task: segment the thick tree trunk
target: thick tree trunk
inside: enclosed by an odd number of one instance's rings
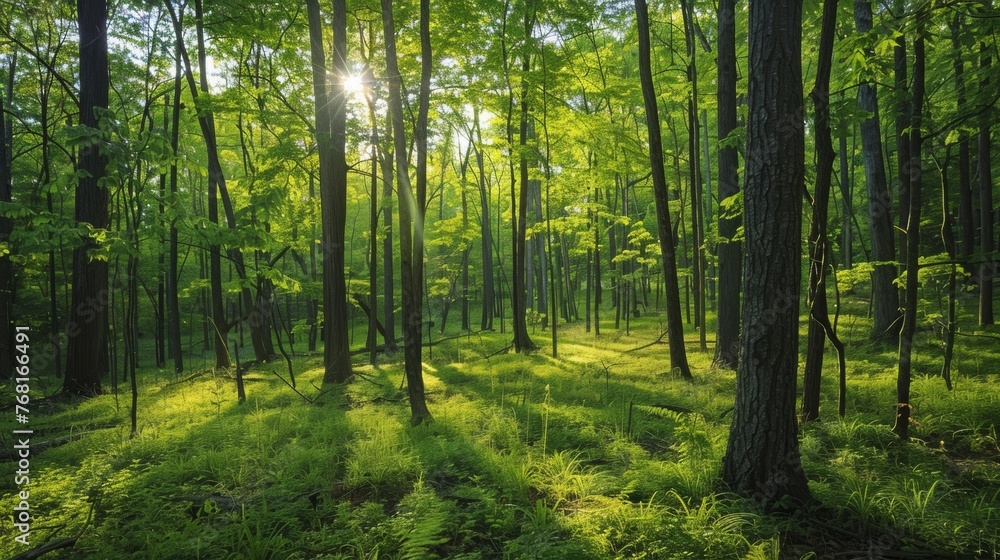
[[[801,205],[804,186],[804,139],[801,58],[801,0],[749,0],[749,107],[744,204],[746,248],[744,258],[743,292],[744,300],[735,407],[722,476],[733,492],[752,497],[763,506],[773,506],[786,496],[801,503],[811,498],[801,466],[797,439],[796,396],[800,278]]]
[[[897,382],[896,415],[893,431],[903,440],[908,439],[908,431],[911,408],[910,402],[910,390],[912,363],[912,347],[916,324],[919,283],[918,272],[922,178],[921,156],[922,138],[921,134],[925,71],[923,25],[918,23],[917,37],[914,41],[913,89],[912,116],[910,134],[910,156],[908,175],[910,179],[908,222],[906,233],[906,259],[904,311],[902,325],[899,336],[899,352]]]
[[[718,41],[718,136],[720,144],[718,155],[718,196],[720,202],[739,193],[738,163],[739,159],[737,148],[723,143],[737,126],[736,70],[735,13],[735,0],[720,0],[718,11],[719,30]],[[742,218],[728,216],[720,211],[718,222],[718,231],[722,239],[718,247],[718,288],[716,348],[714,363],[717,367],[735,368],[738,361],[740,314],[740,291],[742,259],[742,242],[733,240]]]
[[[90,252],[98,247],[92,237],[86,237],[74,251],[72,282],[72,301],[68,325],[67,366],[63,387],[66,392],[91,396],[101,392],[102,353],[106,346],[108,327],[108,266],[106,260],[91,258]],[[80,124],[94,129],[98,127],[99,111],[108,107],[109,83],[109,70],[107,32],[108,5],[106,0],[78,0],[80,59]],[[75,214],[77,223],[86,223],[99,230],[108,228],[108,189],[100,184],[108,160],[97,144],[80,148],[78,168],[83,174],[76,187]]]
[[[405,369],[411,412],[411,425],[418,425],[432,418],[426,406],[422,373],[422,317],[421,312],[422,296],[422,267],[416,266],[413,259],[422,260],[422,255],[415,255],[415,248],[423,245],[414,241],[413,237],[422,235],[422,223],[423,209],[414,196],[410,186],[402,96],[402,82],[398,67],[395,34],[391,0],[381,0],[382,18],[385,38],[386,60],[389,85],[389,107],[392,120],[398,196],[400,253],[402,289],[404,350]],[[424,79],[429,80],[430,60],[428,0],[421,0],[420,14],[422,65],[421,91],[429,94],[429,82],[425,91]],[[426,113],[417,120],[426,124]],[[415,214],[418,221],[414,233],[413,220]],[[421,113],[424,109],[426,95],[421,102]]]
[[[667,185],[665,176],[658,110],[651,70],[648,14],[646,0],[635,0],[639,40],[639,66],[649,140],[649,146],[654,196],[657,213],[659,241],[663,263],[663,271],[667,304],[667,326],[671,368],[678,371],[683,378],[688,379],[692,378],[686,355],[677,277],[676,251],[673,237],[667,197]]]

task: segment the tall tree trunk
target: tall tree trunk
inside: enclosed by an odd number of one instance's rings
[[[645,0],[635,0],[639,40],[639,70],[645,108],[654,196],[658,220],[659,241],[663,265],[664,282],[666,287],[668,340],[671,368],[678,371],[685,380],[692,378],[686,355],[677,278],[676,252],[672,230],[667,198],[667,185],[665,176],[657,101],[651,73],[648,12]]]
[[[94,239],[88,235],[74,251],[72,282],[72,301],[69,320],[66,370],[63,391],[84,395],[95,395],[101,392],[102,353],[106,347],[108,327],[108,266],[106,260],[91,258],[90,252],[98,247]],[[106,0],[77,0],[78,13],[80,57],[80,124],[94,129],[98,127],[99,111],[107,109],[110,83],[107,35],[108,6]],[[83,173],[76,186],[75,215],[78,224],[85,223],[98,230],[108,228],[108,189],[101,184],[108,160],[97,144],[80,147],[77,170]]]
[[[225,212],[228,228],[234,231],[238,230],[234,209],[228,191],[225,175],[221,166],[213,113],[209,111],[199,112],[198,121],[206,147],[209,181],[209,200],[211,206],[212,196],[212,184],[216,187]],[[197,105],[199,98],[199,92],[207,94],[209,89],[205,47],[203,13],[201,0],[195,0],[195,6],[197,41],[197,52],[200,71],[200,86],[195,83],[193,71],[188,54],[183,42],[183,31],[181,22],[170,0],[163,0],[170,14],[191,94]],[[271,336],[264,331],[260,321],[250,319],[249,323],[256,360],[265,361],[270,358],[265,346],[264,336]],[[248,278],[242,251],[238,246],[227,250],[229,259],[240,279],[244,281]],[[244,307],[248,312],[254,308],[253,297],[249,288],[243,287],[241,293]],[[225,332],[220,331],[216,337],[222,339],[222,346],[225,347]],[[220,324],[216,318],[216,329],[224,329],[226,325]],[[217,358],[223,352],[217,348]]]
[[[894,50],[894,85],[899,101],[895,123],[897,163],[897,173],[899,212],[898,228],[899,234],[900,268],[905,271],[906,260],[903,254],[906,250],[906,232],[908,228],[908,214],[910,206],[910,161],[911,149],[909,136],[911,103],[907,89],[907,59],[905,34],[899,33]],[[902,0],[894,0],[893,12],[898,13],[897,18],[901,18],[903,13]],[[894,341],[898,335],[898,330],[893,329],[887,338]]]
[[[0,379],[8,379],[13,374],[14,360],[13,304],[14,286],[14,275],[10,255],[5,252],[0,257]],[[11,203],[12,197],[11,143],[6,132],[7,128],[4,101],[4,95],[0,93],[0,203]],[[13,220],[0,214],[0,243],[8,244],[13,228]]]
[[[736,67],[736,20],[735,0],[720,0],[718,11],[719,30],[718,41],[718,91],[717,111],[719,148],[718,155],[718,196],[720,202],[739,193],[738,163],[739,159],[737,148],[726,140],[737,126]],[[718,270],[717,337],[714,364],[718,367],[735,368],[738,362],[740,314],[740,292],[742,257],[742,243],[734,239],[742,218],[730,216],[720,210],[718,221],[718,229],[721,240],[718,249]]]
[[[528,101],[529,85],[527,75],[531,70],[530,52],[526,47],[523,55],[521,85],[519,138],[520,154],[520,188],[517,204],[518,208],[515,229],[513,253],[513,283],[512,292],[514,344],[516,352],[525,352],[538,349],[528,334],[526,312],[527,307],[526,282],[531,280],[526,277],[526,238],[530,189],[528,175],[528,150],[527,145],[529,120]],[[524,36],[526,42],[530,41],[534,26],[534,12],[528,8],[524,17]]]
[[[377,283],[378,257],[377,251],[378,209],[378,174],[377,125],[376,121],[372,120],[373,136],[373,141],[371,149],[371,170],[369,226],[370,232],[369,261],[369,323],[367,337],[367,344],[369,348],[369,360],[371,365],[377,365],[377,337],[378,333],[377,302],[378,281]]]
[[[413,262],[422,259],[422,254],[415,254],[418,247],[422,249],[422,243],[413,238],[422,236],[423,205],[415,198],[410,186],[402,98],[402,82],[398,67],[395,34],[391,0],[381,0],[382,16],[385,40],[387,72],[389,81],[389,107],[392,120],[398,194],[400,254],[402,283],[402,297],[405,371],[411,411],[411,425],[418,425],[432,419],[425,400],[421,358],[422,354],[422,267]],[[426,104],[429,100],[430,56],[429,31],[429,9],[428,0],[420,0],[420,27],[422,60],[421,87],[422,97],[419,112],[417,128],[426,124]],[[426,141],[426,127],[422,138]],[[422,155],[426,157],[426,144]],[[414,214],[417,222],[414,229]]]
[[[868,196],[868,212],[872,249],[872,257],[875,262],[872,277],[872,297],[874,301],[874,325],[871,338],[888,342],[896,339],[900,325],[899,292],[894,283],[896,276],[896,253],[891,211],[892,207],[887,185],[882,148],[877,94],[874,83],[861,83],[858,92],[858,106],[861,111],[870,115],[860,124],[863,156]],[[872,17],[871,0],[855,0],[854,15],[858,33],[869,33],[872,28]]]
[[[959,155],[958,159],[959,173],[959,200],[958,217],[962,230],[961,258],[966,261],[975,251],[975,221],[973,215],[973,207],[970,171],[970,161],[969,138],[967,132],[963,129],[959,129],[958,134]],[[961,43],[963,19],[961,13],[956,13],[951,23],[952,43],[955,58],[954,65],[955,83],[958,107],[965,107],[967,103],[967,91],[964,70],[964,48]]]
[[[799,324],[801,209],[804,186],[804,139],[801,58],[801,0],[749,0],[749,107],[744,204],[746,250],[744,257],[743,293],[744,300],[735,407],[722,476],[733,492],[752,497],[763,506],[773,506],[785,497],[805,503],[811,497],[801,465],[797,437],[796,400]]]
[[[951,375],[955,335],[957,329],[956,310],[958,266],[957,261],[958,257],[954,237],[952,215],[949,203],[947,173],[950,156],[950,145],[948,151],[944,165],[939,169],[941,180],[941,208],[942,212],[941,233],[942,242],[947,253],[952,261],[948,282],[948,314],[944,334],[944,352],[942,370],[942,376],[949,391],[953,389]]]
[[[386,153],[382,151],[380,159],[382,164],[382,205],[384,238],[383,243],[383,318],[385,330],[384,344],[387,351],[393,351],[397,349],[395,333],[395,292],[393,250],[393,204],[393,179],[394,175],[392,163],[393,151]]]
[[[482,141],[478,109],[474,109],[476,137],[474,148],[478,173],[478,189],[480,201],[481,231],[481,247],[483,272],[482,281],[483,288],[481,322],[481,329],[493,329],[495,299],[493,258],[491,249],[492,239],[489,206],[489,196],[487,191],[484,158],[482,151]]]
[[[169,251],[167,267],[166,304],[167,330],[168,346],[174,362],[174,373],[180,373],[184,370],[183,361],[183,352],[181,347],[180,318],[178,295],[178,282],[179,278],[178,261],[178,231],[175,220],[171,220],[169,227]],[[181,101],[181,59],[179,49],[175,50],[175,74],[171,120],[170,136],[171,154],[175,157],[171,161],[169,176],[170,203],[176,205],[178,196],[178,179],[177,156],[179,144],[179,132]]]
[[[703,225],[702,182],[700,163],[700,128],[698,122],[698,90],[696,58],[697,54],[694,35],[693,8],[689,0],[684,0],[682,4],[688,61],[687,74],[691,89],[688,99],[688,130],[689,178],[691,194],[691,210],[692,226],[694,291],[696,325],[699,331],[699,348],[703,351],[707,351],[705,320],[706,316],[704,234]]]
[[[979,309],[979,325],[990,325],[994,324],[993,299],[993,277],[996,273],[996,258],[993,254],[994,246],[993,186],[991,156],[991,129],[990,118],[981,119],[980,131],[978,135],[978,169],[979,173],[981,246],[983,257],[979,270],[979,286],[980,290]],[[992,62],[990,52],[993,47],[982,41],[980,48],[980,67],[983,77],[980,81],[980,90],[984,92],[990,88],[989,73]]]
[[[320,189],[324,238],[323,256],[324,286],[324,324],[326,337],[324,343],[325,367],[324,382],[342,383],[348,380],[352,374],[349,343],[350,325],[348,318],[345,258],[345,239],[347,192],[346,133],[347,103],[344,81],[349,73],[347,58],[347,9],[345,0],[333,0],[333,78],[330,98],[331,124],[332,173],[331,182],[325,185],[320,181]]]
[[[815,108],[815,139],[817,158],[815,196],[813,202],[812,225],[809,239],[810,255],[808,300],[810,304],[810,316],[802,404],[802,416],[805,421],[818,420],[824,343],[827,336],[838,352],[841,385],[840,416],[844,415],[844,384],[846,380],[846,368],[843,345],[834,331],[829,319],[826,289],[826,276],[828,268],[827,256],[832,254],[827,233],[828,211],[834,160],[835,156],[830,125],[829,87],[836,21],[837,0],[825,0],[824,5],[817,74],[816,81],[811,95]]]
[[[899,352],[897,382],[896,415],[893,431],[903,440],[908,439],[908,431],[911,408],[910,402],[910,390],[912,363],[912,347],[916,324],[919,282],[918,273],[922,178],[921,156],[922,138],[921,134],[925,71],[923,23],[919,21],[914,46],[912,117],[910,132],[910,157],[908,173],[910,180],[908,222],[906,233],[906,260],[904,313],[899,338]]]

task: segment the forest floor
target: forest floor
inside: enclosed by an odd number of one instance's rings
[[[559,326],[559,358],[552,358],[549,333],[536,327],[532,337],[543,348],[529,356],[503,353],[510,335],[493,332],[463,336],[426,348],[424,373],[432,423],[412,429],[402,381],[402,355],[388,357],[376,368],[355,357],[356,379],[346,386],[321,391],[321,354],[295,357],[296,387],[310,403],[277,376],[289,377],[282,361],[252,367],[246,374],[247,402],[238,405],[233,375],[206,370],[178,377],[166,370],[144,369],[139,378],[138,433],[130,438],[128,391],[75,401],[43,397],[59,388],[57,379],[33,381],[30,491],[31,547],[15,543],[11,524],[3,523],[0,557],[7,558],[54,539],[81,535],[75,545],[45,556],[55,558],[120,559],[473,558],[997,558],[1000,554],[1000,451],[996,426],[1000,420],[1000,349],[995,330],[962,325],[964,334],[957,342],[953,391],[947,391],[940,376],[942,346],[930,326],[918,332],[913,398],[913,441],[902,445],[890,430],[895,400],[895,350],[866,343],[868,324],[862,306],[839,320],[849,363],[847,417],[837,418],[835,357],[828,349],[821,420],[801,427],[803,463],[816,504],[810,515],[767,514],[723,489],[720,473],[734,398],[735,372],[710,369],[712,351],[699,351],[695,331],[686,334],[695,380],[690,384],[670,374],[665,344],[653,344],[663,328],[661,317],[633,318],[628,335],[606,323],[599,339],[579,325]],[[8,457],[0,467],[0,509],[11,513],[18,503],[13,484],[17,467]],[[13,449],[13,389],[0,399],[3,454]],[[62,443],[42,450],[42,441]]]

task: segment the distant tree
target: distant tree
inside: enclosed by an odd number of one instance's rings
[[[72,277],[72,303],[70,307],[66,370],[63,391],[83,395],[95,395],[101,392],[102,355],[107,345],[108,308],[109,298],[107,261],[96,257],[91,253],[99,247],[94,236],[86,236],[74,250]],[[107,110],[110,85],[107,33],[108,9],[107,0],[78,0],[79,49],[80,125],[97,130],[102,110]],[[81,145],[78,160],[78,170],[81,174],[76,187],[75,202],[75,217],[77,222],[99,230],[108,228],[108,189],[102,184],[108,160],[101,150],[98,141]]]
[[[801,0],[749,0],[749,106],[744,200],[745,246],[742,290],[744,299],[735,407],[723,468],[723,479],[735,493],[753,497],[767,507],[787,496],[798,501],[808,501],[811,495],[801,466],[797,436],[796,395],[800,277],[801,206],[804,187],[804,137],[801,58]]]

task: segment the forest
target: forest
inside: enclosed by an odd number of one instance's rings
[[[16,559],[343,559],[632,558],[861,559],[1000,558],[1000,331],[995,324],[1000,237],[991,137],[1000,98],[1000,13],[989,0],[632,0],[75,0],[0,0],[0,510],[0,557]]]

